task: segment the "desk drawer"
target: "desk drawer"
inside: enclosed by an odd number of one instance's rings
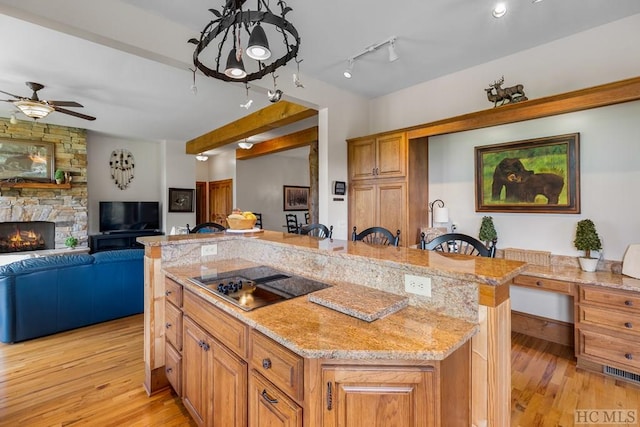
[[[633,311],[637,314],[640,314],[640,294],[636,292],[616,290],[609,288],[600,287],[580,286],[580,303],[588,302],[600,304],[616,309],[617,308],[622,308]]]
[[[579,333],[580,335],[580,355],[589,356],[604,364],[616,366],[623,366],[632,368],[634,372],[640,372],[640,343],[616,338],[581,329]]]
[[[581,304],[579,307],[579,322],[582,324],[588,324],[598,326],[602,326],[614,329],[620,332],[634,334],[640,334],[640,319],[637,313],[630,311],[614,311],[610,309]],[[639,338],[630,336],[630,338],[636,340]]]
[[[303,358],[292,352],[258,332],[252,329],[250,339],[250,362],[252,367],[275,385],[294,399],[302,402],[303,394],[303,373],[304,363]]]
[[[171,279],[165,277],[165,298],[177,307],[182,307],[183,301],[182,290],[182,286],[178,283]]]
[[[182,311],[169,302],[165,301],[165,337],[178,351],[182,351]]]
[[[551,279],[522,275],[518,275],[512,280],[515,285],[533,288],[559,293],[570,295],[573,295],[574,291],[574,287],[573,282],[560,281]]]

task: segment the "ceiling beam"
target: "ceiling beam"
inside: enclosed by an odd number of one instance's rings
[[[318,140],[318,127],[316,126],[304,130],[256,144],[250,149],[236,149],[236,160],[245,160],[265,155],[310,145]]]
[[[318,114],[317,110],[286,101],[280,101],[212,131],[187,142],[186,145],[186,154],[197,154],[223,146],[265,132],[314,116]]]

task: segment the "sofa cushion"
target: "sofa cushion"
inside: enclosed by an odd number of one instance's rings
[[[129,260],[142,259],[144,258],[144,249],[126,249],[120,250],[98,252],[93,254],[94,259],[96,264],[103,263],[121,262]]]
[[[94,261],[94,257],[87,254],[72,254],[74,255],[54,256],[50,256],[26,259],[3,266],[0,267],[0,275],[16,275],[30,273],[57,268],[73,267],[74,266],[92,264]]]

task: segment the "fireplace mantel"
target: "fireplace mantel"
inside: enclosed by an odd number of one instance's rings
[[[34,182],[14,182],[16,183],[10,182],[0,182],[0,188],[4,187],[5,188],[34,188],[51,189],[49,188],[56,189],[71,189],[71,183],[58,184],[54,183]]]

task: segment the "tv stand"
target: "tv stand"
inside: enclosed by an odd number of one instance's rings
[[[136,242],[136,238],[143,236],[163,235],[164,233],[160,231],[150,230],[121,230],[123,231],[112,232],[105,234],[89,235],[89,241],[90,253],[101,252],[101,251],[137,248],[143,248],[144,246]]]

